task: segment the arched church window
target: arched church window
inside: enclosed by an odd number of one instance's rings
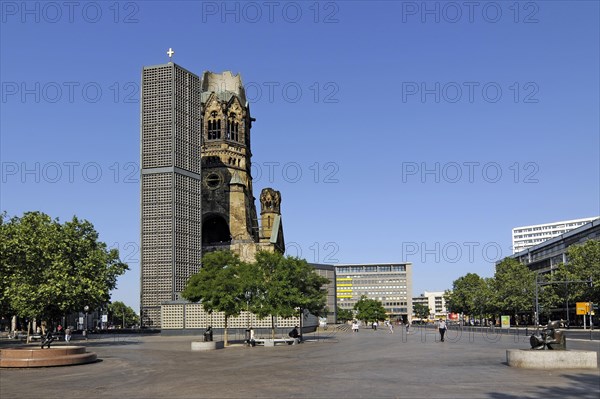
[[[208,140],[213,140],[220,139],[221,137],[221,123],[220,119],[209,119],[208,124]]]
[[[232,121],[233,128],[232,131],[232,140],[237,141],[239,141],[239,123],[237,122],[233,123]]]
[[[215,245],[227,243],[231,242],[231,236],[228,225],[224,218],[219,215],[211,215],[203,221],[202,226],[202,238],[203,244],[211,244]]]

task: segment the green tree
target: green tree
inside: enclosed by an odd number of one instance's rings
[[[127,328],[130,326],[137,325],[139,322],[139,317],[133,309],[124,303],[120,301],[116,301],[108,305],[108,312],[109,318],[113,324],[120,324],[122,328]]]
[[[413,312],[417,318],[424,319],[428,319],[430,314],[430,310],[429,306],[419,303],[417,303],[413,305]]]
[[[561,306],[561,303],[564,303],[564,296],[559,296],[559,287],[553,284],[547,285],[542,284],[552,281],[553,277],[551,274],[538,274],[537,278],[538,284],[538,304],[540,316],[544,316],[548,319],[551,319],[552,313],[553,310]]]
[[[573,300],[583,302],[593,302],[597,304],[600,302],[600,240],[591,239],[582,244],[570,246],[567,250],[568,264],[559,266],[558,271],[564,274],[559,277],[569,280],[574,280],[585,281],[592,280],[592,284],[580,283],[569,285],[569,289],[572,294]]]
[[[516,321],[519,312],[528,311],[533,311],[535,300],[535,273],[526,266],[514,259],[510,258],[506,258],[497,264],[495,274],[491,284],[493,288],[491,297],[493,309],[501,314],[505,312],[514,316]]]
[[[245,294],[248,288],[249,265],[240,260],[238,256],[229,251],[216,251],[205,254],[202,259],[202,267],[200,271],[190,277],[182,294],[183,298],[193,302],[201,302],[205,311],[210,313],[214,311],[223,312],[225,317],[224,334],[224,345],[228,346],[228,318],[239,315],[246,306]]]
[[[340,309],[338,306],[337,317],[338,321],[345,322],[346,322],[353,319],[355,317],[354,316],[353,312],[349,309]]]
[[[454,281],[452,291],[447,291],[445,296],[448,309],[456,313],[462,313],[471,316],[482,316],[490,310],[491,304],[490,297],[491,293],[490,286],[490,280],[482,278],[475,273],[469,273]]]
[[[297,315],[302,316],[305,310],[318,316],[325,314],[326,296],[326,290],[322,287],[330,281],[326,278],[318,275],[310,265],[305,260],[294,257],[284,257],[283,254],[260,251],[255,255],[256,262],[250,265],[250,283],[246,286],[251,295],[251,309],[259,318],[272,317],[272,335],[274,336],[275,330],[273,316],[285,318]]]
[[[31,320],[35,318],[52,321],[68,313],[80,311],[86,304],[93,308],[109,301],[110,291],[116,287],[117,277],[128,270],[128,266],[120,261],[118,251],[114,249],[109,250],[105,243],[98,241],[98,234],[91,223],[85,220],[81,221],[74,216],[71,221],[62,224],[42,212],[27,212],[21,217],[8,218],[3,214],[0,232],[1,253],[0,258],[0,280],[2,295],[0,301],[4,312],[9,311]]]
[[[387,315],[385,309],[380,301],[374,299],[370,299],[363,295],[359,301],[354,305],[354,308],[357,312],[357,319],[366,321],[369,323],[386,319]]]
[[[576,302],[591,302],[598,303],[600,300],[600,240],[589,240],[582,244],[570,246],[567,250],[568,263],[560,265],[550,273],[539,277],[548,282],[557,282],[554,284],[543,286],[543,294],[540,294],[540,301],[546,301],[544,308],[549,310],[546,313],[550,316],[549,309],[558,307],[562,307],[566,309],[567,304],[572,309]]]

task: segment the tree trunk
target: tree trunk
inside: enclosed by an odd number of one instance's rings
[[[271,338],[274,339],[275,339],[275,330],[274,317],[275,316],[271,315]]]
[[[26,342],[29,343],[31,342],[30,332],[31,328],[31,322],[32,321],[28,320],[27,329],[27,337]]]
[[[229,316],[225,315],[224,328],[224,346],[228,346],[228,317]]]
[[[299,311],[300,312],[299,321],[299,326],[300,330],[299,334],[300,336],[300,341],[303,341],[303,310],[301,307]]]

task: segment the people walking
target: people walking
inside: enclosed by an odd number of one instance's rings
[[[352,331],[356,333],[360,332],[359,331],[359,326],[358,321],[354,320],[352,324]]]
[[[441,338],[441,342],[444,342],[444,337],[447,327],[445,320],[441,319],[440,320],[438,324],[438,327]]]
[[[394,330],[393,323],[391,322],[388,323],[389,333],[392,334],[394,333]]]

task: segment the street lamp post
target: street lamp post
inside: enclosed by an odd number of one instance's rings
[[[251,293],[252,292],[249,291],[245,292],[245,298],[247,302],[247,324],[249,330],[250,328],[250,319],[249,304],[251,297]]]
[[[85,339],[87,340],[88,320],[88,316],[89,306],[87,305],[84,306],[85,316],[85,323],[83,333]]]

